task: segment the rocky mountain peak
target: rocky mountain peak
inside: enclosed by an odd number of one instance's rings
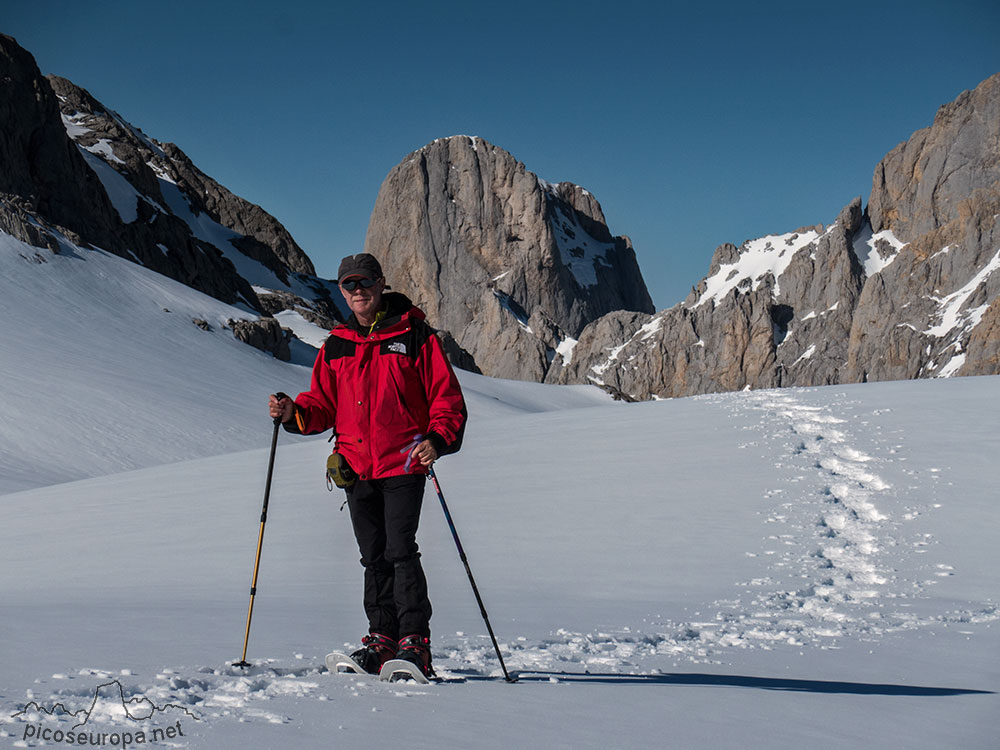
[[[848,203],[830,226],[816,225],[735,245],[721,244],[713,254],[709,272],[683,303],[652,316],[609,315],[586,326],[571,354],[546,373],[550,382],[597,382],[630,398],[676,396],[735,389],[1000,373],[1000,77],[998,73],[939,109],[933,123],[890,152],[875,169],[870,203],[866,212],[859,197]]]
[[[199,170],[182,150],[173,143],[161,143],[147,136],[96,100],[90,93],[64,78],[49,75],[49,81],[59,100],[63,122],[71,136],[80,146],[103,159],[124,176],[140,194],[151,198],[162,207],[170,204],[163,191],[173,192],[173,185],[182,193],[193,215],[205,214],[213,221],[241,235],[232,242],[246,255],[263,264],[287,282],[285,275],[288,270],[307,275],[316,275],[312,263],[283,226],[261,208],[232,193]]]
[[[0,229],[28,243],[58,252],[60,236],[77,245],[93,245],[161,273],[228,303],[240,303],[261,313],[272,313],[289,305],[300,307],[305,315],[331,323],[341,317],[333,284],[315,278],[312,263],[283,226],[263,209],[237,196],[200,171],[177,146],[151,139],[84,89],[59,76],[43,77],[31,55],[12,38],[0,35],[0,162]],[[259,298],[256,289],[276,291],[266,302]]]
[[[887,154],[875,169],[868,211],[874,231],[891,230],[900,240],[911,241],[956,219],[963,203],[980,191],[995,193],[1000,186],[1000,72],[985,80],[973,90],[963,92],[952,102],[940,107],[931,126],[918,131]]]
[[[505,150],[476,137],[456,136],[435,141],[408,155],[383,181],[369,225],[364,249],[382,259],[389,283],[410,295],[428,314],[435,325],[448,330],[483,373],[541,381],[561,343],[579,333],[586,324],[612,310],[625,309],[652,312],[652,304],[628,238],[611,234],[595,196],[577,185],[543,181]]]
[[[389,283],[420,305],[441,333],[453,361],[490,375],[562,383],[596,382],[628,398],[670,397],[733,389],[1000,373],[1000,79],[998,73],[939,109],[932,123],[889,152],[875,168],[869,206],[854,198],[831,221],[716,248],[707,274],[680,305],[655,313],[628,236],[613,233],[595,196],[575,183],[545,181],[502,148],[470,135],[439,139],[409,154],[386,176],[377,197],[364,248],[381,259]],[[221,299],[271,316],[291,309],[310,321],[329,326],[345,314],[334,283],[315,278],[312,263],[279,221],[201,172],[178,146],[153,139],[78,86],[60,76],[43,77],[33,59],[12,37],[0,37],[0,231],[55,253],[66,239],[78,247],[97,246]],[[238,332],[255,346],[278,347],[288,339],[274,319]]]
[[[107,246],[115,242],[116,218],[97,177],[87,166],[67,136],[60,120],[58,102],[32,56],[11,37],[0,35],[0,174],[0,192],[5,200],[8,227],[24,221],[14,216],[20,211],[41,214],[48,221]]]

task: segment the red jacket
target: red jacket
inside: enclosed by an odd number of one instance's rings
[[[353,315],[348,322],[333,329],[315,361],[310,390],[296,396],[294,425],[286,422],[286,430],[314,435],[332,427],[336,436],[336,451],[341,453],[362,480],[427,472],[416,460],[407,468],[408,451],[420,435],[431,440],[440,454],[457,451],[463,436],[467,413],[460,385],[433,330],[425,321],[425,314],[399,293],[384,294],[386,315],[370,329],[360,327]]]

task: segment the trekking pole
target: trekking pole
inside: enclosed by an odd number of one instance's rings
[[[486,610],[475,581],[446,502],[433,468],[429,468],[429,475],[433,483],[442,507],[445,516],[458,550],[459,555],[467,573],[473,591],[478,604],[506,681],[510,683],[516,682],[518,678],[512,678],[508,673]]]
[[[244,643],[241,661],[232,663],[234,667],[246,668],[252,666],[246,659],[247,649],[261,555],[262,543],[266,519],[279,429],[282,423],[280,416],[274,418],[274,425],[265,488],[255,560],[252,577]],[[285,398],[290,398],[286,394],[279,392],[274,395],[279,401]]]

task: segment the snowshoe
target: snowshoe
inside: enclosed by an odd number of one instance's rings
[[[362,638],[362,647],[348,656],[335,651],[327,657],[327,666],[330,671],[341,671],[341,670],[378,675],[384,664],[395,656],[397,651],[397,643],[384,635],[373,633]],[[331,668],[331,656],[333,663]]]
[[[418,635],[411,635],[402,639],[399,643],[399,649],[395,658],[385,662],[382,666],[380,674],[380,679],[388,681],[410,678],[425,684],[436,677],[431,662],[430,642],[428,638]]]

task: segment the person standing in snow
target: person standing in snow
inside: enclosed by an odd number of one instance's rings
[[[368,253],[344,257],[338,272],[339,287],[352,313],[347,322],[334,328],[315,361],[310,389],[293,399],[270,397],[271,418],[280,418],[287,432],[315,435],[333,427],[337,439],[329,467],[334,480],[346,489],[348,504],[364,570],[364,604],[370,629],[352,658],[369,673],[376,673],[391,658],[410,660],[427,676],[432,676],[429,622],[432,610],[415,537],[428,469],[439,456],[459,450],[468,416],[459,382],[423,312],[403,295],[388,290],[379,260]]]

